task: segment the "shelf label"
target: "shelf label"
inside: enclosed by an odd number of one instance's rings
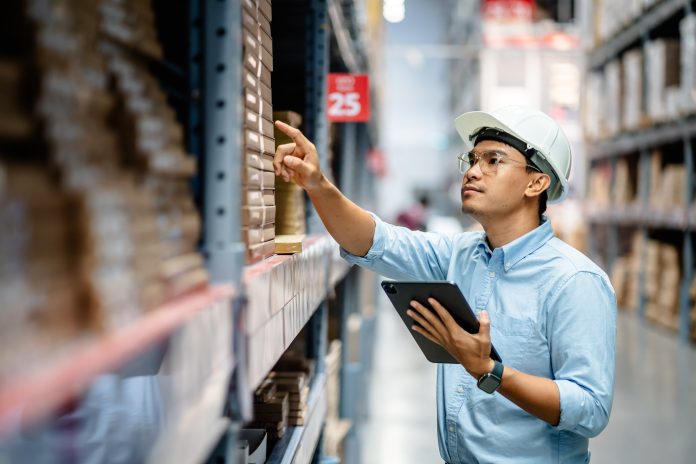
[[[360,74],[329,73],[328,78],[327,107],[327,117],[329,121],[338,122],[361,122],[368,121],[370,117],[369,82],[367,74]]]

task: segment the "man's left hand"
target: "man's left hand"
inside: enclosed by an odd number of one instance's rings
[[[412,329],[441,346],[451,354],[474,378],[478,379],[484,374],[492,371],[494,364],[490,356],[491,347],[490,336],[490,323],[487,311],[481,311],[479,319],[479,332],[475,334],[470,334],[457,324],[447,310],[434,298],[429,298],[428,302],[435,311],[432,311],[415,300],[411,301],[411,309],[406,312],[417,324],[412,325]]]

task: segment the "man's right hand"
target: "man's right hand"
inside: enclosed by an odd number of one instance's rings
[[[276,176],[282,176],[285,181],[293,180],[302,188],[309,192],[320,186],[323,176],[319,163],[319,159],[315,146],[303,135],[301,131],[286,124],[280,121],[276,121],[275,126],[291,138],[293,143],[285,144],[278,146],[276,152],[273,163]]]

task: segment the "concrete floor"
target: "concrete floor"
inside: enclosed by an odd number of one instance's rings
[[[590,442],[593,464],[612,463],[696,463],[696,349],[678,341],[675,335],[638,320],[636,315],[620,313],[617,341],[617,367],[614,405],[609,425],[601,435]],[[420,464],[440,462],[437,443],[435,405],[435,366],[425,360],[396,314],[386,301],[381,301],[378,319],[374,366],[371,382],[369,419],[361,429],[362,441],[362,463],[367,464],[391,462]]]

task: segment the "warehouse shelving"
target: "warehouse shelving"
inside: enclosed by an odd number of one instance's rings
[[[680,141],[684,139],[692,138],[696,137],[696,117],[692,116],[684,119],[672,122],[667,122],[633,133],[621,134],[609,140],[595,143],[588,148],[589,156],[592,160],[610,157],[626,153],[637,152],[643,149]]]
[[[29,427],[56,412],[64,403],[77,397],[87,389],[92,381],[98,376],[119,368],[177,330],[198,312],[205,311],[214,303],[231,299],[235,293],[231,287],[219,286],[204,289],[169,302],[122,329],[93,336],[75,344],[45,363],[19,376],[2,383],[0,390],[0,436],[18,426],[17,421],[21,417],[21,427]]]
[[[634,195],[627,203],[623,193],[619,202],[615,200],[613,191],[598,204],[588,201],[583,208],[592,228],[588,245],[591,255],[603,264],[608,272],[623,274],[622,268],[628,260],[634,268],[630,277],[637,280],[637,313],[640,318],[654,318],[648,309],[648,292],[654,295],[655,281],[666,273],[661,269],[655,274],[654,252],[649,258],[645,243],[652,239],[654,243],[678,249],[678,300],[674,325],[680,339],[687,340],[693,337],[691,297],[689,291],[695,275],[693,243],[696,220],[693,208],[695,178],[694,167],[694,141],[696,137],[696,116],[686,111],[666,119],[648,117],[647,86],[653,70],[647,67],[646,58],[650,42],[662,38],[679,39],[678,20],[693,13],[692,0],[663,0],[654,3],[594,49],[589,51],[587,64],[588,72],[597,72],[610,62],[619,63],[624,53],[633,49],[640,50],[642,71],[639,81],[643,87],[641,99],[646,99],[640,111],[641,120],[639,126],[631,130],[622,129],[611,137],[591,141],[587,150],[589,163],[610,174],[605,180],[614,186],[618,163],[622,162],[628,171]],[[675,165],[683,170],[684,189],[673,204],[661,204],[656,198],[661,192],[651,191],[654,178],[663,174],[665,167]],[[658,166],[651,157],[654,150],[658,150]],[[639,242],[629,242],[634,232]],[[643,244],[638,250],[630,250],[637,243]],[[613,95],[604,95],[604,99],[612,99]],[[619,106],[618,115],[625,109]],[[601,115],[593,114],[589,118],[596,118]],[[658,172],[652,172],[657,166]]]
[[[617,56],[629,46],[641,40],[654,29],[659,26],[682,9],[687,7],[691,0],[662,0],[641,14],[633,23],[626,27],[613,37],[590,52],[588,62],[589,68],[595,68],[600,67],[613,58]]]
[[[309,216],[310,235],[303,242],[303,252],[293,255],[277,255],[253,265],[244,265],[245,246],[241,237],[240,198],[242,148],[240,103],[242,94],[241,1],[153,0],[159,34],[165,50],[164,60],[148,60],[186,132],[186,147],[199,161],[199,176],[191,183],[204,223],[201,246],[212,285],[164,304],[121,329],[81,340],[31,372],[0,383],[0,433],[29,429],[55,442],[51,429],[66,409],[79,411],[94,382],[111,374],[159,379],[162,372],[176,379],[199,375],[196,366],[211,357],[190,343],[206,331],[231,347],[206,374],[184,390],[194,398],[187,404],[170,397],[175,414],[168,409],[158,437],[139,461],[192,463],[206,461],[218,441],[215,457],[227,463],[235,463],[237,432],[251,418],[250,395],[300,333],[307,339],[306,355],[316,361],[316,373],[311,382],[306,425],[290,428],[272,452],[269,462],[310,462],[321,454],[321,440],[327,408],[327,380],[323,364],[327,350],[328,298],[354,271],[339,255],[339,246],[329,237],[313,211]],[[325,79],[333,65],[330,57],[340,60],[340,71],[368,71],[369,65],[356,15],[351,11],[357,5],[333,0],[274,1],[274,14],[301,21],[304,27],[293,26],[285,40],[278,40],[277,63],[284,87],[273,88],[273,100],[303,113],[305,134],[317,145],[323,169],[329,172],[329,124],[325,119]],[[340,185],[350,197],[371,208],[375,184],[366,164],[368,150],[376,144],[376,123],[364,124],[342,124],[338,131],[341,141],[333,154],[341,168]],[[33,444],[20,437],[6,447],[0,434],[0,462],[8,448],[12,457],[32,458]],[[355,294],[341,300],[341,314],[346,317],[360,303]],[[231,327],[216,327],[213,314],[229,317]],[[56,452],[49,446],[41,451],[50,456]],[[147,363],[146,373],[138,369]]]

